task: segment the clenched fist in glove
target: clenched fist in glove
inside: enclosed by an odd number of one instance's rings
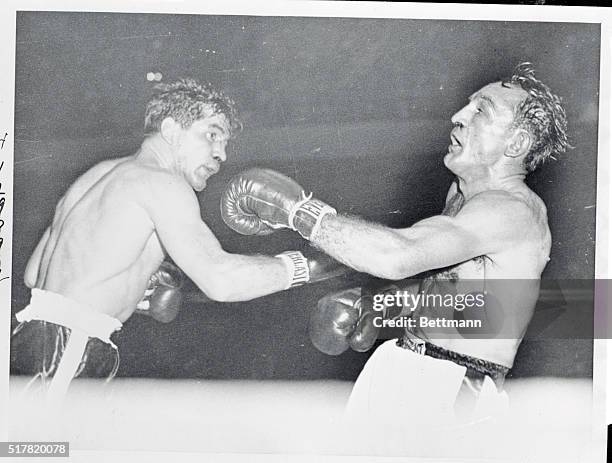
[[[267,169],[253,168],[235,176],[228,185],[221,199],[221,214],[224,221],[228,226],[239,233],[246,235],[262,235],[271,233],[274,229],[287,228],[297,231],[306,239],[311,239],[315,234],[324,216],[328,214],[336,214],[335,210],[323,202],[312,198],[312,194],[306,195],[302,187],[290,178],[272,170]]]
[[[372,295],[360,288],[353,288],[328,295],[320,299],[310,318],[309,331],[310,338],[314,346],[323,353],[330,355],[339,355],[351,347],[354,351],[365,352],[371,349],[378,337],[380,328],[375,326],[374,321],[376,317],[392,318],[400,314],[401,307],[387,307],[381,311],[375,311],[372,306]]]
[[[175,319],[180,309],[183,297],[181,289],[185,278],[183,272],[173,264],[165,260],[151,277],[143,298],[137,305],[136,313],[150,316],[156,320],[163,323],[169,323]]]

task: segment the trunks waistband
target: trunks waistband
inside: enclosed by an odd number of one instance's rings
[[[122,323],[113,317],[96,311],[88,306],[77,302],[64,296],[50,291],[33,288],[29,305],[15,315],[16,319],[21,323],[37,320],[53,323],[77,331],[89,337],[97,338],[116,348],[110,339],[111,334],[122,328]]]
[[[452,351],[438,346],[412,335],[405,334],[397,340],[397,346],[410,350],[420,355],[424,355],[441,360],[447,360],[467,368],[466,377],[473,379],[481,379],[485,376],[489,376],[493,381],[498,389],[502,388],[506,376],[510,370],[508,367],[489,361]]]

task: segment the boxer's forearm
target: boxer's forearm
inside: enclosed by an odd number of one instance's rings
[[[358,271],[368,273],[374,276],[391,280],[400,280],[424,271],[422,259],[419,258],[419,252],[413,242],[393,229],[378,224],[367,222],[361,219],[339,215],[325,217],[312,241],[325,252],[342,263]]]
[[[228,254],[223,262],[208,270],[199,283],[195,282],[205,294],[213,300],[225,302],[245,301],[271,294],[287,288],[289,277],[286,265],[279,258],[264,256],[250,256],[234,254]]]

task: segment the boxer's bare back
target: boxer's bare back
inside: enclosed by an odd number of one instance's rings
[[[93,167],[77,180],[58,203],[52,223],[38,245],[29,263],[26,276],[32,286],[58,293],[83,303],[95,309],[124,321],[130,316],[145,290],[150,276],[162,262],[164,254],[152,222],[139,202],[144,178],[150,174],[151,168],[138,161],[134,155],[130,157],[105,161]]]

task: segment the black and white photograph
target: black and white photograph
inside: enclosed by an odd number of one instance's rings
[[[347,458],[381,458],[385,461],[604,461],[605,430],[596,348],[596,282],[604,270],[608,198],[602,198],[602,172],[608,175],[607,147],[609,79],[607,27],[592,8],[549,8],[545,20],[533,8],[472,5],[453,16],[447,6],[351,2],[285,2],[277,8],[195,8],[163,6],[122,9],[28,8],[14,10],[14,81],[11,125],[0,130],[13,152],[2,149],[1,183],[13,189],[0,197],[0,285],[10,286],[10,325],[5,328],[8,350],[7,442],[68,443],[71,457],[86,461],[160,458],[192,461],[343,461]]]

